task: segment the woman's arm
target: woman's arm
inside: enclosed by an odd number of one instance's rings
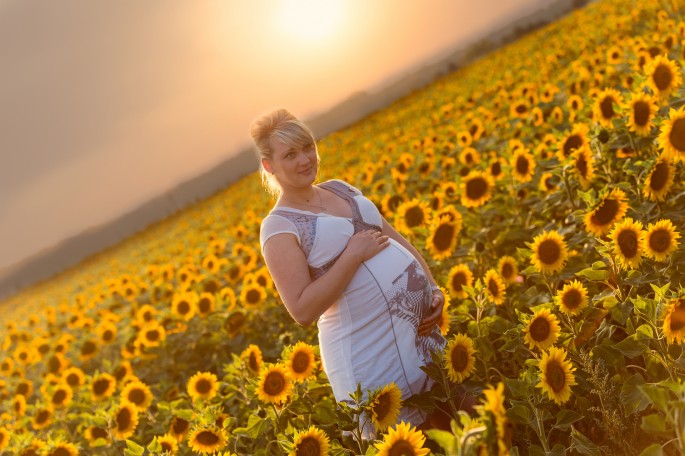
[[[266,265],[281,297],[289,313],[297,323],[306,326],[317,320],[339,297],[352,279],[362,262],[374,256],[389,245],[388,237],[372,230],[368,230],[352,236],[345,249],[332,267],[322,276],[312,281],[306,259],[294,235],[287,233],[275,235],[268,239],[263,248]]]
[[[415,247],[390,225],[384,217],[382,219],[382,233],[396,241],[408,250],[417,260],[421,265],[431,285],[436,287],[436,283],[425,260]],[[432,312],[421,321],[418,328],[418,335],[426,335],[431,331],[434,325],[438,323],[441,317],[443,308],[445,301],[443,293],[436,291],[433,293],[431,306]]]

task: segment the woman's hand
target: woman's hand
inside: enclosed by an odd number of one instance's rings
[[[423,319],[420,323],[417,331],[419,336],[426,336],[432,331],[434,326],[439,323],[442,313],[445,301],[442,291],[437,290],[432,293],[431,309],[431,313],[423,318]]]
[[[351,255],[361,263],[371,258],[384,249],[389,245],[389,237],[375,230],[366,230],[355,234],[349,240],[345,251],[347,255]]]

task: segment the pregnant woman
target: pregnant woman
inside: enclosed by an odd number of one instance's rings
[[[431,350],[443,350],[445,343],[438,326],[445,298],[433,279],[426,263],[416,249],[383,218],[374,204],[356,188],[340,180],[332,180],[317,184],[319,157],[314,137],[308,127],[283,108],[262,117],[253,124],[251,132],[260,156],[262,179],[268,191],[278,199],[261,224],[260,242],[265,262],[286,308],[295,321],[304,326],[317,322],[322,363],[337,401],[347,401],[359,382],[365,391],[394,382],[401,390],[403,399],[430,389],[431,381],[420,367],[431,362]],[[403,407],[398,418],[418,427],[427,417],[415,408]]]

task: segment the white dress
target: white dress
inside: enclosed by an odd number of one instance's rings
[[[425,391],[432,386],[432,380],[419,368],[431,362],[431,350],[442,350],[446,342],[437,325],[428,336],[417,336],[417,327],[422,318],[430,312],[431,288],[424,271],[420,264],[408,250],[390,238],[390,245],[362,265],[337,301],[327,309],[318,321],[320,351],[323,365],[337,401],[350,402],[349,394],[355,391],[359,382],[364,392],[394,382],[402,391],[403,399]],[[262,222],[260,236],[262,251],[265,243],[272,235],[283,233],[294,233],[306,256],[313,280],[320,277],[332,266],[354,233],[366,229],[381,229],[382,219],[377,207],[357,189],[339,179],[318,184],[348,201],[352,207],[353,219],[296,209],[279,207],[271,211]],[[403,407],[399,419],[419,425],[427,418],[417,409]]]

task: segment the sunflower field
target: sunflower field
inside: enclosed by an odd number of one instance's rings
[[[396,420],[403,399],[394,383],[371,391],[361,384],[348,403],[336,403],[321,366],[316,328],[296,325],[282,304],[259,251],[259,224],[273,204],[255,173],[46,282],[40,283],[0,303],[0,455],[321,455],[685,455],[685,251],[682,238],[685,221],[685,90],[682,82],[685,53],[685,5],[678,0],[605,0],[594,2],[442,78],[349,127],[320,139],[321,180],[340,178],[363,190],[387,219],[423,253],[448,298],[440,327],[449,344],[424,370],[436,382],[431,392],[404,400],[434,417],[421,430]],[[361,426],[369,418],[378,430],[369,440],[362,437]]]

